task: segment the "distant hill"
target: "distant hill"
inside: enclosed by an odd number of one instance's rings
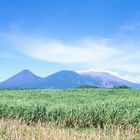
[[[14,89],[19,88],[32,88],[34,83],[35,83],[41,80],[42,78],[38,76],[37,76],[30,71],[28,70],[24,70],[22,71],[8,79],[1,83],[0,84],[0,88],[16,88]]]
[[[140,84],[136,84],[125,80],[110,74],[105,72],[91,72],[77,73],[73,71],[69,71],[65,70],[55,73],[44,78],[37,76],[30,71],[28,70],[24,70],[19,73],[13,76],[5,81],[0,83],[0,88],[20,89],[22,88],[33,89],[64,89],[80,87],[88,86],[89,87],[93,87],[110,88],[114,87],[125,86],[123,85],[133,88],[140,88]]]
[[[91,83],[83,77],[81,76],[77,73],[76,72],[63,70],[63,71],[58,72],[51,75],[45,78],[41,81],[39,83],[40,87],[43,88],[59,89],[66,88],[73,88],[78,87],[84,85],[89,85],[93,84]]]
[[[90,88],[98,88],[100,87],[89,85],[83,85],[79,87],[76,87],[80,89],[84,89],[87,88],[85,89]]]
[[[99,87],[107,88],[111,88],[115,86],[115,87],[120,86],[126,85],[127,86],[132,88],[136,88],[140,87],[140,84],[136,84],[123,79],[118,77],[106,72],[95,72],[91,71],[89,72],[79,73],[79,74],[89,81],[94,83],[95,84]]]

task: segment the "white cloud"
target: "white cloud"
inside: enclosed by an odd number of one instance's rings
[[[88,63],[101,62],[110,59],[110,58],[112,55],[116,55],[121,52],[115,48],[114,48],[107,46],[107,42],[105,39],[99,40],[97,40],[83,39],[83,41],[79,43],[71,44],[68,43],[66,44],[58,40],[54,40],[42,39],[36,38],[21,34],[15,34],[17,35],[11,34],[6,35],[8,36],[4,35],[7,40],[12,43],[15,47],[15,49],[24,54],[30,57],[37,59],[53,62],[64,64],[76,64],[83,63],[81,64]]]
[[[113,52],[117,52],[117,50],[98,44],[99,45],[93,45],[95,44],[89,45],[88,43],[82,42],[81,42],[80,46],[74,45],[65,44],[58,42],[55,41],[47,43],[49,42],[47,41],[48,42],[43,42],[40,44],[34,44],[33,42],[32,46],[25,45],[28,46],[22,50],[23,53],[33,58],[54,62],[60,63],[63,64],[69,64],[90,63],[103,61],[104,59],[108,59],[110,55],[112,55]]]

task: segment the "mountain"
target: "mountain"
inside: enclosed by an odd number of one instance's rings
[[[22,88],[33,89],[63,89],[74,88],[84,86],[99,87],[106,88],[110,88],[116,86],[116,87],[119,86],[125,85],[132,88],[140,88],[140,84],[136,84],[125,80],[118,77],[105,72],[91,72],[77,73],[73,71],[64,70],[62,71],[57,72],[44,78],[37,76],[30,71],[28,70],[24,70],[19,73],[13,76],[7,80],[3,82],[0,83],[0,88],[20,89]]]
[[[120,86],[125,85],[132,88],[136,88],[140,87],[140,84],[133,83],[118,77],[106,72],[95,72],[91,71],[89,72],[79,73],[80,75],[89,81],[97,85],[98,87],[111,88],[115,86]]]
[[[28,70],[24,70],[15,75],[5,81],[1,83],[0,84],[0,88],[32,88],[34,83],[35,83],[41,80],[42,78],[37,76],[30,71]]]
[[[58,72],[51,75],[45,78],[37,84],[40,85],[41,88],[45,88],[58,89],[73,88],[78,87],[84,85],[89,85],[93,84],[91,83],[83,77],[78,74],[78,73],[71,71],[64,70],[59,72]]]

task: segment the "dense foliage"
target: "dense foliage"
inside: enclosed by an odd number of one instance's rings
[[[98,126],[102,127],[109,124],[122,125],[126,126],[127,125],[140,126],[140,90],[128,89],[92,89],[88,88],[88,89],[61,90],[0,90],[0,118],[17,119],[22,119],[28,121],[35,122],[39,121],[54,122],[59,125],[70,127]]]

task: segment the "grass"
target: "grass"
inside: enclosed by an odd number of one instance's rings
[[[26,121],[30,123],[39,121],[44,122],[55,122],[57,125],[67,127],[76,127],[74,128],[83,127],[90,127],[94,126],[95,127],[99,126],[102,128],[106,125],[119,125],[126,126],[130,125],[138,127],[140,126],[140,90],[126,89],[77,89],[73,90],[0,90],[0,118],[15,119],[21,119]]]
[[[140,140],[140,132],[139,134],[140,129],[129,126],[125,129],[124,129],[120,126],[107,126],[103,129],[99,128],[94,128],[86,129],[88,128],[82,129],[69,129],[59,128],[52,125],[52,124],[38,123],[30,125],[27,125],[27,123],[16,120],[7,120],[1,119],[0,122],[0,140]]]
[[[86,89],[60,90],[0,90],[0,140],[31,140],[29,139],[38,140],[46,139],[49,140],[80,140],[78,139],[85,140],[126,140],[140,140],[140,90],[132,89],[92,89],[88,88]]]

